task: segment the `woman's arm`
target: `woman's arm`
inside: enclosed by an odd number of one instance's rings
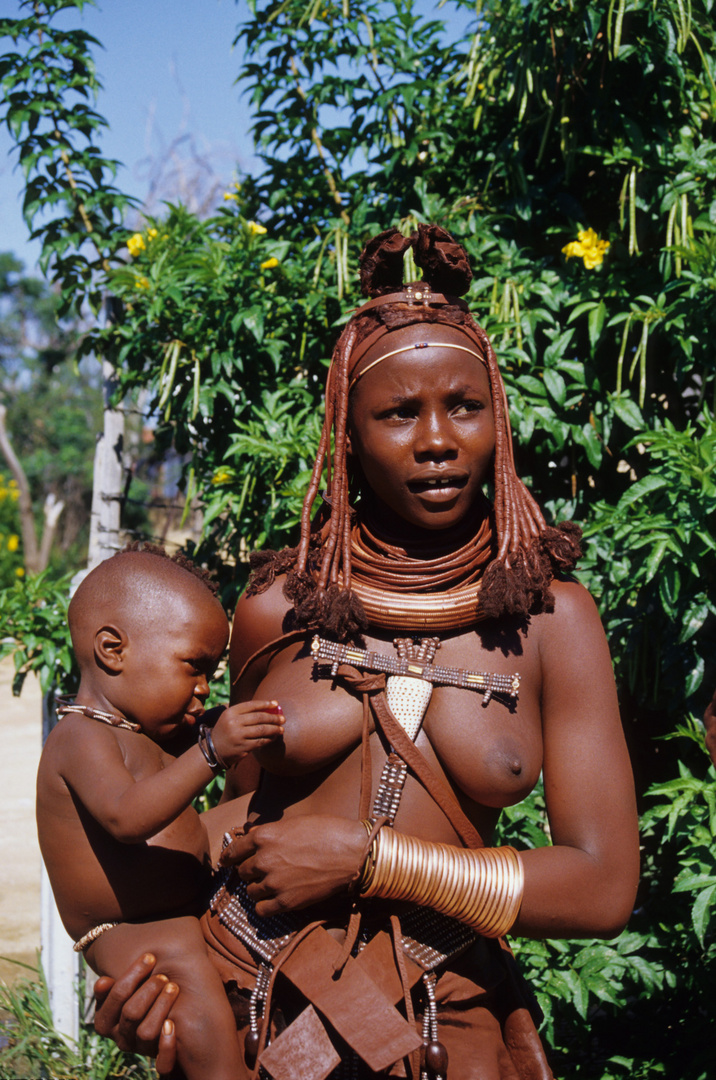
[[[614,936],[623,928],[632,912],[639,875],[639,848],[633,779],[622,729],[608,647],[594,602],[585,589],[574,583],[554,583],[555,613],[540,619],[539,644],[543,676],[542,705],[545,797],[553,846],[522,852],[525,872],[524,899],[514,932],[528,936]]]
[[[264,676],[268,662],[268,656],[244,671],[244,667],[251,657],[269,643],[281,637],[285,630],[286,617],[291,605],[282,594],[283,578],[279,578],[263,593],[249,597],[245,594],[238,600],[232,625],[230,644],[231,703],[241,702],[251,699]],[[241,681],[237,681],[243,671]]]
[[[222,853],[220,860],[221,865],[238,865],[239,876],[248,884],[247,894],[256,902],[256,912],[262,916],[303,908],[338,894],[345,893],[357,878],[366,852],[366,830],[361,822],[338,817],[319,815],[305,815],[251,828],[246,834],[236,838]]]

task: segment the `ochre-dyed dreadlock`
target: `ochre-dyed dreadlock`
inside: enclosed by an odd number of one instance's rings
[[[349,501],[350,476],[346,451],[350,382],[362,358],[381,336],[399,327],[426,322],[458,327],[483,359],[489,376],[495,424],[494,491],[495,554],[484,571],[479,596],[479,611],[482,618],[510,614],[522,616],[554,608],[550,585],[555,573],[572,570],[580,554],[578,526],[566,522],[556,528],[547,526],[534,499],[516,475],[505,391],[492,345],[459,296],[466,292],[472,277],[465,250],[441,227],[422,224],[412,236],[406,238],[393,228],[370,240],[361,256],[361,283],[363,294],[371,298],[348,322],[336,345],[326,387],[325,418],[317,456],[303,508],[299,548],[254,554],[251,593],[263,592],[280,573],[287,573],[284,593],[293,603],[299,624],[331,631],[341,637],[353,637],[367,624],[360,600],[351,590],[351,509]],[[412,246],[415,260],[423,272],[424,282],[402,285],[403,255]],[[311,514],[325,468],[327,475],[326,503],[311,526]],[[331,461],[331,433],[335,449]]]

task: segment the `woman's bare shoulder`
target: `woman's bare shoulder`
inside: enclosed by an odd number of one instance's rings
[[[593,617],[599,618],[596,604],[590,592],[574,577],[565,577],[553,580],[550,587],[555,600],[554,613],[560,621],[576,618]]]
[[[611,666],[605,634],[597,606],[589,591],[574,578],[553,581],[551,588],[554,598],[554,611],[538,617],[540,650],[543,660],[559,658],[561,663],[566,663],[569,658],[586,662],[591,657],[592,662]]]
[[[261,593],[250,595],[244,594],[238,601],[232,625],[230,652],[230,662],[233,682],[248,660],[263,647],[287,632],[287,618],[293,607],[283,594],[284,577],[276,579],[272,585]]]

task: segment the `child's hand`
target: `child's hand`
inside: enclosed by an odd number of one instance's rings
[[[211,731],[214,746],[218,755],[228,766],[238,762],[250,752],[259,748],[282,735],[284,731],[285,719],[280,705],[275,701],[251,701],[225,708]]]

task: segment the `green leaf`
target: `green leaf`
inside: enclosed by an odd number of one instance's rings
[[[601,334],[602,327],[606,316],[606,306],[602,300],[589,312],[588,321],[590,344],[593,350],[595,349]]]
[[[544,374],[544,382],[550,395],[559,406],[564,405],[566,398],[566,385],[563,377],[556,371],[545,367]]]
[[[589,462],[594,468],[598,468],[601,464],[603,453],[603,445],[594,427],[589,422],[580,429],[574,427],[572,431],[575,442],[584,447]]]
[[[703,949],[705,934],[708,928],[713,911],[712,898],[716,889],[716,884],[713,884],[703,890],[699,895],[692,909],[692,923],[700,944]]]
[[[618,512],[622,511],[627,507],[646,496],[658,491],[662,490],[668,486],[668,481],[664,477],[653,474],[645,477],[633,483],[630,487],[619,500],[617,507]]]
[[[615,395],[610,398],[610,403],[615,413],[624,424],[633,430],[642,430],[644,426],[644,422],[642,414],[637,404],[629,398],[622,395]]]
[[[687,698],[696,692],[703,682],[704,670],[704,661],[703,657],[697,657],[692,668],[687,675],[684,686],[684,697]]]

